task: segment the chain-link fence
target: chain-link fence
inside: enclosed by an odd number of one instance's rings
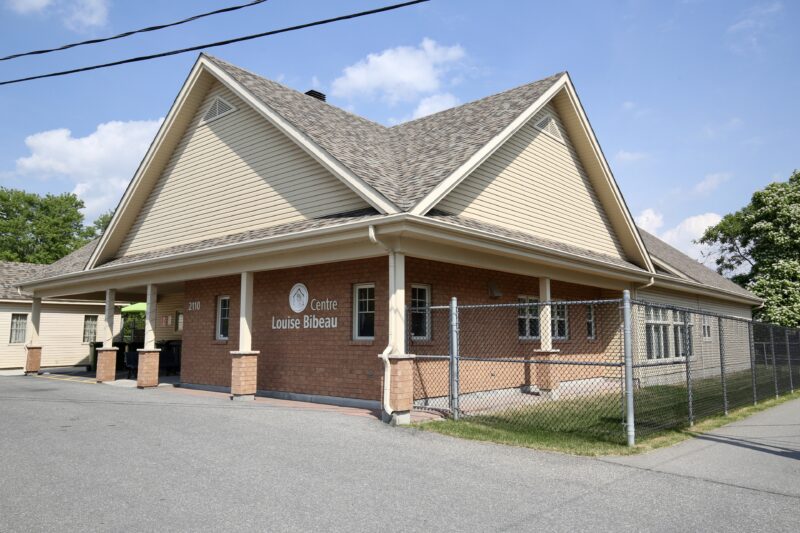
[[[409,309],[408,351],[414,354],[414,409],[434,410],[457,420],[463,417],[498,430],[565,433],[615,442],[632,441],[634,428],[636,436],[691,424],[697,420],[791,391],[800,380],[800,331],[701,311],[626,299],[546,302],[522,296],[515,304],[461,305],[454,298],[450,306],[414,307]]]

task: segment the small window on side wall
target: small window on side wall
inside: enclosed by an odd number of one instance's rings
[[[592,340],[596,340],[596,327],[595,308],[593,304],[589,304],[587,307],[587,322],[586,320],[587,328],[587,339]]]
[[[216,317],[216,340],[228,340],[229,333],[230,311],[230,296],[219,296],[217,300]]]
[[[431,301],[431,289],[429,285],[412,285],[411,290],[411,330],[412,338],[418,340],[427,340],[431,338],[431,313],[430,309]]]
[[[375,285],[371,283],[369,284],[360,284],[354,285],[353,304],[353,338],[356,340],[373,340],[375,333]]]
[[[90,343],[96,341],[97,325],[98,315],[84,315],[83,334],[83,343]]]
[[[175,315],[175,319],[174,323],[176,332],[181,332],[183,331],[183,327],[184,315],[182,311],[176,311]]]
[[[25,342],[26,338],[27,314],[11,314],[11,325],[9,341],[10,344],[17,344]]]

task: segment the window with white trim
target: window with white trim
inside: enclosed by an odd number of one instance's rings
[[[11,323],[9,343],[13,344],[24,343],[26,339],[27,314],[11,314]]]
[[[97,327],[98,315],[85,315],[83,325],[83,343],[90,343],[96,341],[97,331]]]
[[[661,359],[670,357],[669,330],[671,323],[669,319],[669,310],[660,307],[646,306],[645,310],[646,318],[646,351],[647,359]]]
[[[675,357],[682,357],[691,356],[693,351],[692,338],[692,325],[686,311],[673,310],[673,332],[674,350],[673,352]]]
[[[709,317],[705,315],[702,315],[702,337],[705,342],[710,342],[712,339],[712,331],[711,326],[709,322]]]
[[[568,313],[566,304],[551,304],[551,334],[553,340],[566,340],[569,336]]]
[[[593,304],[589,304],[587,307],[586,323],[587,329],[587,339],[592,340],[596,339],[596,327],[595,308]]]
[[[375,287],[373,283],[367,284],[356,284],[353,288],[353,338],[356,340],[370,340],[374,339],[375,331]]]
[[[184,317],[183,311],[178,310],[175,314],[175,319],[174,323],[175,325],[175,331],[177,332],[181,332],[183,331],[183,327]]]
[[[518,297],[518,309],[518,335],[520,339],[538,339],[540,334],[538,298],[522,295]]]
[[[411,324],[411,334],[413,339],[420,340],[428,340],[431,336],[431,313],[430,309],[431,301],[431,290],[430,285],[424,285],[416,284],[411,286],[411,308],[410,312]]]
[[[230,311],[230,296],[220,296],[217,298],[216,315],[216,340],[227,340],[229,335]]]

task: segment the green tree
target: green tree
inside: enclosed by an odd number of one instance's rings
[[[75,194],[65,193],[56,195],[50,194],[43,196],[20,190],[0,188],[0,260],[39,263],[50,263],[72,252],[85,244],[89,236],[83,224],[84,217],[80,210],[85,206]]]
[[[87,228],[87,236],[91,238],[99,237],[103,235],[109,224],[114,214],[114,210],[110,210],[98,216],[98,218],[94,221],[92,225]]]
[[[700,243],[710,245],[718,254],[716,261],[718,273],[729,275],[734,281],[751,290],[765,301],[764,307],[758,311],[758,318],[786,326],[800,326],[800,172],[794,171],[788,181],[773,183],[753,194],[750,203],[738,211],[727,215],[716,225],[708,228],[700,239]]]

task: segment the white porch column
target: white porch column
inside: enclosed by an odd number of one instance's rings
[[[539,312],[540,333],[541,345],[541,350],[546,351],[552,350],[552,337],[551,314],[551,305],[539,305]],[[539,302],[551,302],[551,291],[550,278],[539,277]]]
[[[147,284],[147,297],[145,323],[145,329],[144,350],[151,350],[155,349],[155,332],[157,317],[157,286],[153,284]]]
[[[113,346],[115,311],[115,297],[116,293],[115,289],[107,289],[105,296],[105,324],[103,332],[103,348],[112,348]]]
[[[407,323],[405,289],[405,254],[398,252],[390,252],[389,257],[389,341],[393,348],[393,355],[405,355],[407,348]]]
[[[252,325],[253,303],[253,290],[254,276],[253,272],[241,272],[240,314],[239,345],[239,352],[252,352]]]
[[[28,319],[28,332],[29,330],[27,346],[31,346],[36,347],[40,346],[40,328],[41,306],[42,301],[40,297],[34,297],[32,300],[31,312]]]

